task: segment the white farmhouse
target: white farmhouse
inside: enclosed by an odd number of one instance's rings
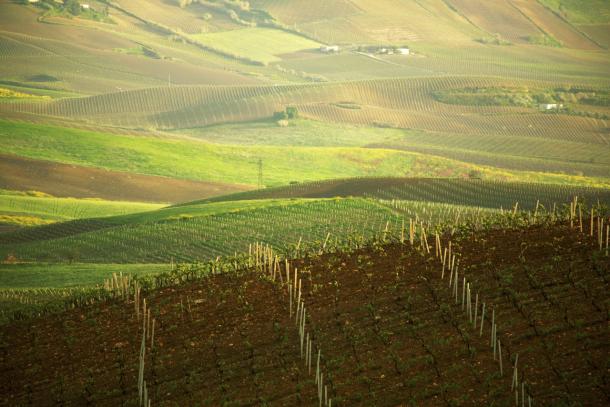
[[[408,56],[406,55],[410,55],[410,50],[411,49],[402,47],[403,48],[397,48],[396,51],[398,54]]]
[[[541,104],[540,107],[541,110],[554,110],[558,109],[563,108],[563,104],[549,103],[545,103],[547,104]]]
[[[337,45],[325,45],[320,48],[320,51],[326,53],[330,53],[339,52],[339,46]]]

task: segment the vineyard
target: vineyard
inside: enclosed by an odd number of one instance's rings
[[[4,404],[69,405],[185,405],[259,404],[282,405],[454,405],[573,405],[602,406],[609,402],[605,368],[608,350],[606,302],[608,269],[607,218],[597,206],[589,210],[575,199],[567,211],[508,212],[493,221],[479,213],[469,225],[457,225],[436,233],[412,222],[406,229],[384,229],[371,241],[361,241],[348,247],[322,247],[307,255],[282,259],[267,245],[251,244],[242,258],[186,267],[148,279],[131,279],[119,273],[110,277],[101,289],[70,298],[73,309],[48,313],[25,321],[13,320],[2,332],[2,400]]]
[[[311,85],[229,87],[194,87],[150,88],[136,91],[115,93],[85,98],[67,99],[43,103],[18,102],[0,105],[0,111],[13,112],[24,112],[109,125],[137,128],[151,126],[158,129],[192,128],[224,123],[267,119],[287,106],[295,106],[304,117],[324,121],[383,127],[409,128],[462,135],[481,136],[491,135],[528,137],[538,139],[576,142],[607,147],[606,121],[597,118],[558,114],[546,114],[531,108],[492,106],[465,106],[440,103],[431,95],[436,91],[454,88],[500,86],[498,80],[454,77],[363,81],[331,84]]]
[[[18,218],[23,217],[38,219],[43,223],[47,221],[63,221],[72,219],[110,216],[158,209],[163,205],[155,204],[147,204],[135,202],[124,202],[97,200],[86,200],[70,198],[57,198],[34,193],[30,196],[21,194],[0,191],[0,222],[10,221],[12,217]]]
[[[389,200],[393,199],[463,205],[496,209],[511,209],[517,202],[522,208],[533,209],[537,202],[544,205],[548,208],[577,196],[593,203],[600,202],[606,205],[610,204],[610,193],[607,189],[515,182],[498,182],[472,179],[388,178],[363,178],[361,179],[340,179],[300,184],[245,192],[218,197],[198,202],[218,202],[236,200],[304,198],[318,198],[359,196]]]
[[[0,234],[0,258],[12,256],[21,261],[106,263],[157,263],[205,261],[244,252],[252,241],[263,241],[284,253],[305,252],[329,246],[341,247],[359,239],[369,239],[382,233],[396,232],[412,219],[431,227],[455,220],[465,222],[489,212],[483,209],[444,205],[421,205],[409,202],[379,202],[363,199],[332,199],[328,200],[296,200],[232,202],[195,206],[181,206],[136,215],[78,220]]]
[[[0,0],[0,406],[106,406],[110,407],[247,406],[392,407],[396,406],[595,407],[610,406],[610,301],[610,1],[599,0]]]
[[[610,201],[608,190],[522,183],[500,183],[477,180],[412,179],[381,178],[382,179],[338,180],[241,193],[139,214],[78,220],[3,233],[0,237],[0,257],[22,261],[109,263],[159,263],[204,261],[243,252],[252,241],[263,241],[283,253],[312,250],[329,245],[338,247],[349,246],[353,239],[369,239],[384,233],[394,233],[413,220],[431,228],[440,227],[450,221],[455,223],[470,222],[480,216],[523,208],[529,210],[558,210],[561,203],[575,196],[588,203],[608,205]],[[346,198],[319,199],[339,196]]]

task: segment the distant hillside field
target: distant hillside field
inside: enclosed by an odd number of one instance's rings
[[[280,61],[279,55],[298,51],[306,49],[318,49],[321,44],[302,37],[279,30],[275,30],[263,28],[246,28],[233,31],[193,35],[192,36],[196,41],[210,47],[232,55],[267,64],[271,62]]]
[[[390,232],[397,235],[405,221],[408,227],[409,218],[417,219],[432,228],[449,220],[472,221],[493,212],[482,208],[430,203],[423,205],[417,202],[386,202],[370,199],[354,198],[338,199],[272,199],[196,204],[190,204],[137,214],[95,219],[78,220],[0,233],[0,258],[14,257],[19,261],[106,263],[157,263],[206,261],[247,251],[248,245],[258,241],[272,245],[282,252],[315,251],[324,247],[342,245]]]
[[[248,185],[211,182],[202,182],[158,176],[145,175],[124,171],[112,171],[107,169],[69,164],[64,164],[52,161],[25,158],[12,155],[0,155],[0,188],[25,191],[40,191],[57,197],[96,198],[117,201],[164,202],[181,202],[250,189]],[[73,134],[66,130],[67,135]]]
[[[112,199],[176,202],[250,189],[258,185],[259,159],[263,165],[263,186],[271,186],[341,177],[386,176],[394,175],[436,177],[443,176],[460,177],[479,176],[487,178],[550,182],[568,184],[607,185],[610,181],[604,177],[562,174],[555,171],[570,162],[570,158],[563,158],[544,168],[545,172],[507,170],[489,165],[483,166],[423,153],[394,149],[401,139],[401,133],[395,130],[379,129],[372,131],[370,137],[366,129],[320,126],[317,130],[328,129],[328,138],[339,137],[330,143],[317,143],[312,139],[314,146],[287,146],[283,143],[267,145],[263,142],[252,145],[214,144],[179,136],[158,136],[124,135],[0,120],[0,139],[5,146],[5,152],[12,155],[1,164],[15,173],[0,176],[5,188],[18,189],[19,182],[31,189],[43,190],[60,196],[108,197]],[[373,148],[353,146],[367,141],[378,142],[386,137],[388,148]],[[36,182],[32,168],[41,171],[52,170],[49,174],[42,174],[40,179],[49,180],[50,184]],[[97,178],[99,193],[95,183],[84,183],[78,179],[83,173]],[[128,186],[135,182],[136,187],[125,189],[130,193],[114,191],[121,185]],[[118,175],[119,184],[115,184],[106,169]],[[46,162],[54,162],[75,165],[78,167],[55,166]],[[595,151],[583,152],[594,157],[604,147],[598,147]],[[348,142],[350,131],[358,142]],[[276,136],[280,139],[287,136],[280,131]],[[69,195],[68,191],[76,191],[78,195]],[[248,131],[240,137],[250,137]],[[309,128],[316,132],[316,124]],[[605,166],[602,159],[597,166]],[[153,186],[159,182],[159,191]],[[44,185],[54,186],[47,190]],[[52,178],[53,171],[58,175]]]
[[[388,200],[402,200],[419,201],[492,208],[497,209],[501,208],[510,209],[517,202],[521,208],[534,208],[537,202],[550,208],[555,204],[561,205],[577,196],[591,203],[599,202],[610,205],[610,189],[515,182],[501,182],[472,179],[394,178],[363,178],[361,179],[340,179],[314,182],[240,193],[195,202],[193,203],[216,202],[223,202],[256,199],[326,198],[331,197],[367,197]]]
[[[109,216],[158,209],[164,205],[133,202],[110,201],[91,199],[59,198],[33,192],[29,194],[10,191],[0,191],[0,224],[4,223],[19,225],[23,223],[27,224],[41,224],[74,219]]]
[[[530,216],[539,211],[558,212],[576,197],[580,203],[610,206],[610,189],[561,186],[549,184],[507,183],[476,180],[375,178],[328,181],[248,192],[149,211],[112,217],[81,219],[0,233],[0,258],[14,258],[20,261],[107,263],[156,263],[205,261],[246,251],[251,243],[261,241],[272,245],[282,252],[291,252],[295,250],[317,250],[326,244],[341,245],[386,233],[397,236],[404,225],[415,219],[431,229],[446,223],[484,222],[487,217],[517,210],[529,210]]]

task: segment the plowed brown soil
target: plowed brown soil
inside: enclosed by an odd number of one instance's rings
[[[14,156],[0,155],[0,188],[12,190],[31,190],[44,192],[58,197],[97,198],[112,200],[177,203],[252,189],[248,186],[210,182],[201,182],[121,172],[45,161],[35,160]]]
[[[589,235],[562,225],[474,232],[451,237],[454,252],[459,254],[460,285],[464,275],[479,298],[478,311],[485,301],[487,312],[482,336],[465,313],[460,288],[457,302],[448,284],[448,274],[441,278],[440,262],[434,255],[434,241],[430,255],[408,245],[394,243],[296,260],[307,314],[307,331],[321,352],[326,385],[334,406],[478,406],[482,405],[513,406],[516,399],[511,387],[514,357],[519,354],[519,381],[536,405],[608,406],[608,291],[610,263]],[[147,343],[145,378],[154,406],[237,405],[318,405],[313,372],[309,374],[299,356],[299,344],[294,316],[289,316],[287,287],[252,270],[239,274],[214,275],[197,282],[148,292],[145,296],[156,320],[154,349]],[[137,406],[138,353],[142,330],[132,304],[116,301],[9,324],[0,330],[0,405],[80,405]],[[489,343],[492,308],[503,350],[503,376]],[[450,236],[443,236],[445,246]]]

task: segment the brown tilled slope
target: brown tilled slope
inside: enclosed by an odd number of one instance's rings
[[[453,239],[455,252],[460,253],[459,278],[466,277],[481,300],[474,305],[480,311],[482,301],[487,304],[484,329],[472,326],[462,305],[454,301],[448,273],[442,279],[439,261],[401,243],[362,248],[352,253],[336,252],[294,261],[292,267],[297,267],[307,316],[307,331],[322,351],[322,368],[333,406],[514,406],[514,396],[511,390],[512,362],[519,353],[519,378],[537,406],[608,406],[608,264],[585,225],[584,233],[564,225],[530,227],[477,232]],[[155,406],[235,405],[306,406],[317,405],[314,377],[317,360],[314,352],[312,374],[308,373],[301,359],[294,313],[289,317],[287,287],[275,285],[252,270],[244,273],[212,275],[195,282],[148,292],[145,297],[156,321],[153,348],[148,339],[144,377]],[[0,330],[0,405],[70,405],[137,406],[137,373],[142,321],[135,315],[133,302],[110,301],[93,306],[81,307],[54,315],[9,323]],[[502,347],[504,368],[502,376],[489,341],[492,309]]]
[[[116,200],[153,202],[179,202],[236,192],[250,189],[248,186],[213,182],[201,182],[129,173],[30,159],[7,155],[0,155],[0,188],[12,190],[33,190],[48,193],[58,197],[97,198]]]

